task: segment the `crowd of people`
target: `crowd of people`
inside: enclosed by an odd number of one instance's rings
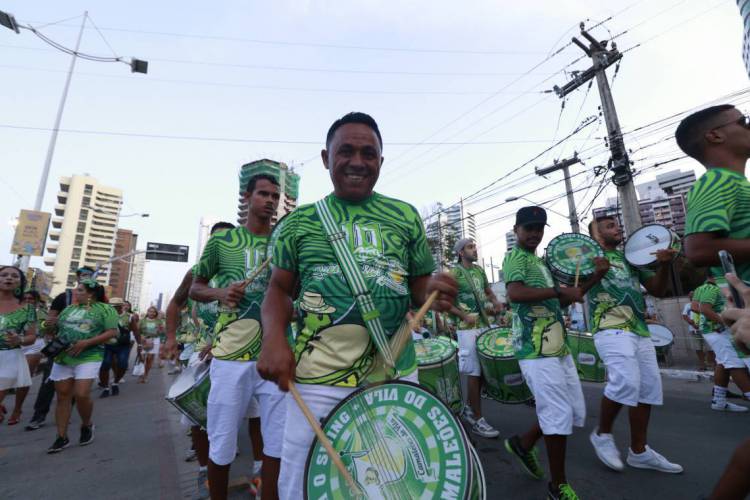
[[[223,222],[215,226],[198,263],[185,275],[163,315],[152,307],[140,319],[121,298],[106,298],[91,269],[78,270],[78,287],[56,298],[45,315],[34,291],[25,294],[25,274],[13,266],[0,267],[0,405],[9,389],[15,389],[16,405],[7,422],[18,423],[33,372],[48,364],[29,428],[40,427],[55,393],[57,437],[48,452],[59,452],[69,445],[67,428],[74,401],[81,420],[80,445],[94,440],[92,385],[99,378],[103,397],[117,396],[134,344],[144,367],[140,382],[146,383],[155,362],[181,360],[188,370],[208,370],[210,378],[205,425],[185,417],[198,465],[197,485],[200,498],[227,499],[230,467],[237,453],[237,439],[246,419],[253,446],[255,486],[264,498],[299,499],[306,487],[306,461],[316,435],[306,416],[321,422],[341,403],[371,381],[380,360],[387,379],[420,383],[411,333],[402,350],[389,343],[414,311],[427,303],[431,309],[423,324],[409,327],[424,336],[447,336],[457,343],[459,371],[467,379],[466,401],[458,415],[476,436],[496,439],[499,434],[482,412],[485,379],[477,351],[477,337],[493,325],[509,328],[515,357],[533,398],[535,415],[525,432],[502,439],[502,446],[534,480],[547,478],[547,499],[578,499],[566,475],[566,438],[584,424],[587,409],[577,369],[566,342],[564,308],[587,301],[587,325],[607,373],[595,427],[589,435],[593,453],[608,468],[619,472],[628,467],[677,474],[684,468],[656,451],[648,435],[650,413],[664,401],[656,350],[650,336],[644,290],[656,298],[666,294],[676,249],[657,250],[651,269],[632,266],[621,249],[625,237],[616,216],[595,217],[587,230],[604,255],[593,259],[594,272],[576,284],[560,285],[537,252],[547,226],[547,214],[541,206],[524,207],[516,213],[514,229],[518,242],[502,263],[508,304],[496,298],[478,261],[477,244],[468,238],[455,242],[456,265],[448,271],[436,270],[419,213],[412,205],[374,191],[382,163],[382,135],[375,120],[363,113],[349,113],[331,125],[321,157],[334,191],[314,204],[303,205],[272,226],[280,198],[278,181],[273,175],[255,175],[243,188],[249,216],[242,227]],[[726,401],[731,379],[750,400],[750,362],[746,346],[750,341],[750,313],[726,302],[728,282],[750,299],[750,292],[741,282],[750,280],[750,186],[743,172],[750,153],[750,121],[732,106],[717,106],[686,117],[675,132],[679,146],[708,169],[689,193],[684,253],[694,264],[708,268],[706,283],[696,289],[683,313],[696,337],[695,350],[702,355],[708,346],[713,354],[700,358],[702,365],[714,365],[713,411],[744,412],[748,407]],[[711,498],[742,498],[749,490],[750,442],[739,446]],[[621,408],[627,407],[630,437],[624,461],[611,430]],[[731,252],[737,265],[737,277],[724,275],[718,257],[719,249]],[[541,467],[536,444],[544,440],[550,470]],[[40,366],[41,348],[54,350],[49,362]],[[366,480],[378,482],[377,470],[370,469]]]

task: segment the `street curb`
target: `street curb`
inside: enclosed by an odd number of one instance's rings
[[[710,371],[703,371],[680,369],[668,369],[660,369],[660,373],[665,377],[683,380],[704,381],[711,381],[714,373]]]

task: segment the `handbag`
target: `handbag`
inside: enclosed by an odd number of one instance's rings
[[[70,341],[62,339],[58,337],[54,337],[41,351],[41,353],[50,358],[55,358],[60,354],[65,351],[70,347],[71,343]]]
[[[133,367],[132,374],[135,377],[139,377],[144,375],[145,373],[145,366],[140,356],[138,356],[136,360],[136,362]]]
[[[116,337],[116,342],[118,346],[123,346],[130,345],[130,333],[128,329],[118,325],[118,334]]]

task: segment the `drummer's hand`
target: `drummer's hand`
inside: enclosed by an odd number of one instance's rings
[[[293,381],[295,373],[296,364],[294,356],[288,343],[284,336],[278,336],[263,339],[263,346],[257,362],[257,369],[262,378],[276,382],[280,390],[285,392],[289,390],[289,383]]]
[[[244,296],[245,292],[245,287],[241,283],[237,282],[238,283],[233,283],[227,287],[221,290],[221,296],[220,301],[221,303],[230,307],[236,307],[241,301]]]
[[[463,323],[467,326],[472,326],[476,324],[478,320],[478,315],[468,314],[463,318],[462,319]]]
[[[439,291],[437,299],[433,302],[432,309],[441,312],[445,312],[449,311],[455,302],[458,291],[458,285],[454,277],[451,274],[444,272],[434,274],[430,277],[426,285],[426,297],[430,295],[435,290]]]
[[[655,254],[657,262],[662,265],[665,265],[671,262],[678,253],[677,249],[670,248],[666,249],[661,249],[656,251]]]
[[[178,347],[177,343],[175,339],[168,338],[165,343],[162,349],[160,349],[160,358],[163,360],[167,360],[177,356]]]
[[[202,361],[208,361],[213,357],[211,353],[212,346],[211,345],[207,345],[200,351],[199,355],[199,359]]]
[[[609,271],[610,267],[609,260],[605,257],[594,257],[593,262],[595,266],[595,274],[602,277]]]
[[[725,277],[731,286],[732,286],[737,290],[744,302],[746,309],[750,304],[750,288],[740,279],[736,275],[732,273],[726,273]],[[730,292],[729,297],[729,301],[733,307],[738,307],[734,303]]]
[[[560,296],[559,298],[561,302],[570,303],[579,302],[583,302],[583,297],[584,295],[582,289],[579,287],[565,287],[560,289]]]

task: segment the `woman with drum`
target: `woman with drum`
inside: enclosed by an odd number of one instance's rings
[[[0,271],[0,423],[5,419],[6,409],[2,404],[8,389],[16,389],[15,406],[7,425],[14,425],[19,423],[23,401],[31,384],[31,378],[27,361],[22,351],[22,346],[32,345],[36,339],[36,319],[31,308],[22,304],[23,292],[26,281],[23,272],[15,266],[1,266]]]
[[[489,301],[494,307],[494,311],[500,311],[500,305],[490,287],[484,270],[475,264],[478,259],[478,249],[473,239],[465,238],[460,240],[453,246],[460,262],[450,271],[459,286],[456,303],[451,312],[458,327],[457,338],[459,345],[459,372],[467,376],[468,402],[461,416],[470,423],[473,433],[486,438],[496,438],[500,432],[491,426],[482,415],[481,406],[481,394],[482,374],[476,346],[477,338],[482,330],[490,327],[490,321],[484,304]]]
[[[565,342],[566,332],[560,307],[582,301],[582,290],[574,286],[559,288],[546,264],[535,252],[543,237],[547,218],[546,211],[540,207],[524,207],[517,212],[514,230],[517,237],[517,246],[504,257],[503,270],[507,291],[514,315],[513,328],[514,351],[524,378],[535,399],[537,420],[525,434],[513,436],[505,441],[505,448],[518,459],[527,473],[536,479],[544,478],[544,471],[539,462],[536,444],[540,438],[544,438],[549,461],[550,479],[547,499],[577,500],[577,495],[567,482],[565,469],[567,436],[572,434],[573,426],[582,427],[585,420],[585,403],[577,370]]]
[[[165,329],[164,320],[159,317],[159,312],[156,307],[152,306],[148,308],[146,316],[140,321],[138,329],[142,339],[142,343],[139,347],[139,351],[145,356],[144,362],[145,368],[144,374],[139,378],[139,383],[146,383],[155,358],[159,352],[161,343],[160,338]]]
[[[623,232],[616,217],[606,216],[597,218],[589,224],[589,232],[604,250],[605,259],[599,259],[595,275],[583,285],[589,301],[589,323],[594,334],[595,346],[607,369],[608,379],[601,402],[599,423],[589,437],[599,459],[612,470],[621,471],[624,467],[612,433],[614,421],[623,405],[628,406],[631,438],[626,463],[634,468],[651,469],[669,473],[680,473],[683,469],[680,465],[670,462],[647,445],[647,431],[652,406],[663,404],[662,384],[655,348],[645,321],[646,307],[640,287],[641,283],[652,296],[659,297],[665,294],[669,285],[671,263],[677,252],[673,247],[655,248],[649,252],[654,270],[644,267],[635,267],[618,247],[623,243]]]
[[[75,290],[75,303],[66,307],[57,318],[57,339],[63,350],[55,357],[50,377],[55,383],[57,399],[56,414],[57,438],[47,453],[57,453],[69,446],[67,431],[72,409],[72,401],[75,396],[76,406],[81,419],[80,446],[89,445],[94,439],[94,426],[92,422],[93,402],[91,395],[91,388],[98,375],[104,352],[103,345],[118,334],[118,316],[114,308],[105,302],[105,288],[93,279],[85,279],[80,282]]]

